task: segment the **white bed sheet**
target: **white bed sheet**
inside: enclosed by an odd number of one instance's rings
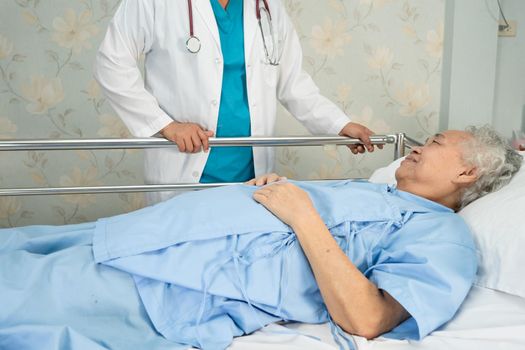
[[[445,349],[450,350],[520,350],[525,349],[525,299],[512,295],[480,287],[474,286],[453,320],[428,336],[422,342],[406,341],[398,341],[381,338],[371,341],[358,337],[354,337],[359,350],[441,350]],[[294,349],[333,350],[338,348],[332,338],[328,325],[289,324],[284,326],[272,325],[251,335],[235,339],[230,350],[275,350]],[[277,334],[273,332],[288,331],[290,329],[306,335],[292,334]],[[316,336],[319,340],[311,338],[304,335]]]

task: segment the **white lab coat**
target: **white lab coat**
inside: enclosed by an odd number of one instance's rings
[[[223,65],[219,33],[210,0],[193,0],[194,33],[202,43],[201,51],[195,54],[188,52],[185,43],[189,36],[188,2],[184,0],[123,0],[109,27],[96,57],[94,75],[105,93],[111,105],[135,137],[147,137],[155,135],[171,121],[196,123],[209,130],[216,130],[221,93]],[[274,134],[277,99],[313,134],[337,134],[350,119],[336,106],[320,94],[318,88],[309,76],[302,69],[302,52],[298,36],[280,0],[268,0],[273,22],[274,32],[280,42],[281,59],[279,67],[266,64],[262,38],[256,17],[255,0],[244,0],[244,25],[246,74],[252,136],[269,136]],[[198,182],[207,160],[209,153],[202,152],[195,154],[182,153],[176,147],[168,149],[153,149],[145,151],[145,182],[150,183],[187,183]],[[271,172],[273,166],[274,154],[271,148],[253,148],[255,175]],[[148,199],[152,202],[168,199],[173,192],[152,193]],[[138,65],[138,57],[145,55],[145,76],[143,80]]]

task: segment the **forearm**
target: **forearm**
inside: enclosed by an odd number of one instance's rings
[[[94,77],[100,85],[111,106],[121,118],[134,136],[143,137],[151,136],[167,125],[172,120],[160,107],[155,97],[145,89],[143,80],[136,61],[122,49],[117,57],[110,57],[111,53],[111,49],[102,45],[100,50],[97,55],[94,70]],[[114,51],[112,55],[118,55]]]
[[[367,338],[373,338],[393,328],[409,315],[392,297],[380,290],[359,271],[340,248],[318,215],[314,215],[292,226],[308,259],[331,317],[347,332],[363,336]]]

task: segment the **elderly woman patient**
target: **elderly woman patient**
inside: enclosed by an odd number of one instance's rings
[[[208,349],[226,348],[234,337],[252,332],[278,320],[314,323],[330,322],[336,336],[346,333],[372,338],[380,336],[403,339],[420,339],[452,318],[470,289],[477,268],[475,248],[466,225],[454,212],[482,195],[498,189],[509,181],[521,164],[521,157],[487,126],[460,131],[446,131],[430,138],[424,146],[414,148],[396,172],[397,186],[355,181],[326,182],[315,184],[289,181],[276,175],[263,176],[245,184],[189,193],[131,213],[99,220],[95,223],[55,227],[38,226],[0,230],[0,345],[1,349],[177,349],[192,346]]]

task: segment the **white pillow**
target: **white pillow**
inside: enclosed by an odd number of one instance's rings
[[[525,267],[525,222],[525,163],[509,184],[498,191],[487,195],[471,203],[459,212],[471,229],[478,248],[479,260],[479,266],[475,284],[484,287],[520,296],[525,298],[525,279],[522,271]],[[398,159],[386,167],[378,169],[373,173],[369,180],[370,182],[395,184],[395,172],[402,159]],[[525,152],[520,153],[525,156]]]
[[[509,184],[498,191],[487,195],[471,203],[458,213],[465,219],[472,231],[479,251],[479,265],[476,284],[485,287],[520,296],[525,298],[525,280],[523,270],[525,266],[525,256],[523,252],[525,246],[525,163]],[[525,156],[525,151],[520,153]]]
[[[369,182],[376,183],[396,184],[397,182],[395,178],[395,172],[400,165],[400,164],[406,157],[402,157],[389,164],[388,166],[381,168],[375,170],[369,178]]]

